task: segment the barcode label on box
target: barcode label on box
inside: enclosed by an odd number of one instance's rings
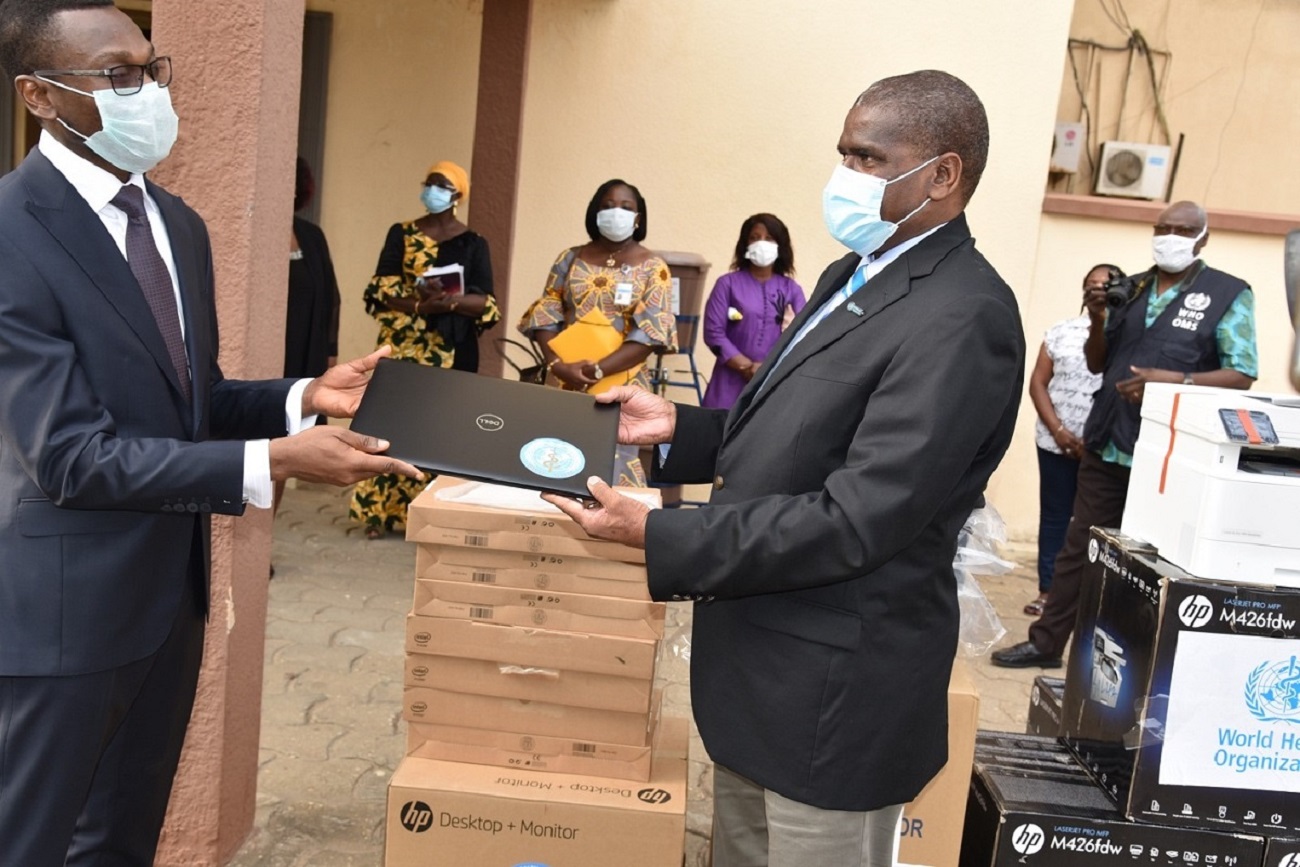
[[[496,583],[496,573],[475,571],[471,575],[471,581],[477,583]]]
[[[469,609],[469,617],[475,619],[493,619],[493,608],[490,606],[471,606]]]
[[[466,546],[481,547],[487,547],[489,539],[488,535],[475,534],[467,534],[464,538],[464,543]]]
[[[583,743],[576,742],[572,744],[572,755],[580,757],[591,757],[596,754],[597,748],[595,744]]]

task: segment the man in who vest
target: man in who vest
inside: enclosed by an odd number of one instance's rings
[[[1244,281],[1209,266],[1199,256],[1209,237],[1205,210],[1195,202],[1183,201],[1169,206],[1156,221],[1152,246],[1155,267],[1138,276],[1128,302],[1108,309],[1104,288],[1090,289],[1085,301],[1092,324],[1085,350],[1090,370],[1105,375],[1085,429],[1085,445],[1071,521],[1042,616],[1029,627],[1029,640],[992,653],[993,664],[1004,667],[1058,667],[1075,621],[1091,526],[1118,527],[1122,520],[1145,383],[1153,381],[1248,390],[1258,374],[1253,292]]]

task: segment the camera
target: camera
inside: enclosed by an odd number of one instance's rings
[[[1133,278],[1120,275],[1112,275],[1104,286],[1107,307],[1118,308],[1123,306],[1131,300],[1136,282]]]

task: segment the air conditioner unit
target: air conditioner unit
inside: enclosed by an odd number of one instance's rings
[[[1103,143],[1095,191],[1098,195],[1121,196],[1146,199],[1157,199],[1164,197],[1170,161],[1170,146],[1113,141]]]

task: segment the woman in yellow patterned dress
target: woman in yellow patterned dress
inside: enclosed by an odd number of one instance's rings
[[[619,178],[602,183],[590,201],[586,215],[586,230],[591,242],[564,251],[552,267],[543,294],[525,312],[518,329],[541,346],[553,383],[570,390],[586,390],[608,375],[627,371],[645,363],[655,348],[676,349],[676,328],[671,306],[671,276],[666,262],[641,244],[647,233],[646,202],[637,189]],[[562,362],[548,344],[560,330],[592,311],[599,310],[623,336],[623,343],[606,357]],[[645,486],[647,480],[635,447],[620,446],[616,474],[619,485]],[[630,384],[649,389],[648,372],[643,365]]]
[[[469,186],[467,173],[455,163],[443,161],[430,166],[420,198],[428,213],[417,219],[390,227],[374,276],[364,292],[366,309],[379,323],[378,346],[392,345],[392,358],[413,360],[424,365],[477,370],[477,334],[500,320],[500,312],[493,295],[493,282],[487,241],[454,217],[455,204],[468,200]],[[355,486],[349,516],[365,526],[367,537],[373,539],[404,526],[408,504],[422,490],[422,484],[396,475],[381,475]],[[464,269],[463,286],[455,287],[450,277],[424,277],[427,269],[459,263]]]

